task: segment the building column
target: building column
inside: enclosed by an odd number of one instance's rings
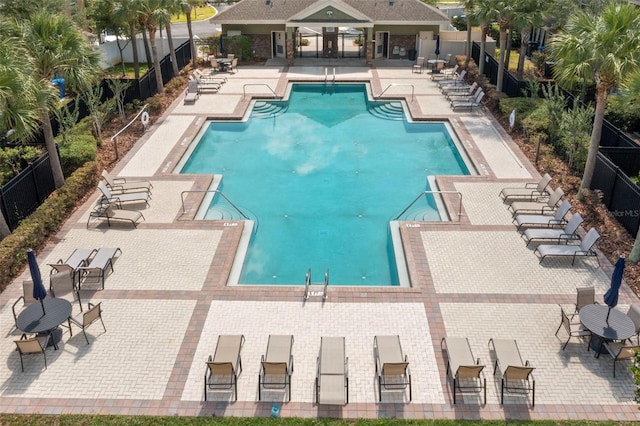
[[[291,28],[287,28],[286,31],[286,55],[287,65],[289,66],[293,66],[294,62],[294,36],[293,29]]]
[[[375,44],[374,39],[373,28],[366,28],[365,49],[366,65],[370,67],[373,66],[373,60],[375,52]]]

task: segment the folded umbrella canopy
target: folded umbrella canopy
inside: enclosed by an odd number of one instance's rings
[[[607,321],[611,309],[617,305],[618,301],[619,291],[622,281],[625,265],[625,256],[620,256],[618,260],[615,265],[614,271],[612,275],[610,287],[604,295],[603,299],[609,308],[609,311],[607,315]]]
[[[436,60],[438,59],[440,52],[440,35],[437,35],[436,38],[435,52],[434,52],[436,56]]]
[[[33,295],[34,299],[39,300],[41,304],[44,316],[45,310],[43,302],[47,295],[47,292],[43,284],[38,264],[37,263],[34,250],[29,248],[28,253],[28,262],[32,280],[33,282]]]

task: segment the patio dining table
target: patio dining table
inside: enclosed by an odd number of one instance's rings
[[[579,317],[581,322],[592,334],[598,338],[597,342],[593,342],[592,348],[596,351],[596,356],[599,356],[603,346],[603,341],[626,340],[635,334],[635,327],[633,321],[625,314],[615,309],[610,309],[607,305],[595,304],[591,304],[581,308],[579,312]]]
[[[56,350],[58,349],[57,343],[60,339],[62,333],[54,333],[63,322],[67,321],[72,311],[72,305],[68,300],[60,298],[52,298],[43,300],[44,308],[43,314],[43,305],[38,301],[34,302],[29,305],[18,315],[16,323],[18,329],[26,333],[36,333],[51,334],[53,345]]]

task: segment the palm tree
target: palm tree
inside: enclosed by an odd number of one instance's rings
[[[159,27],[161,21],[161,17],[163,13],[163,0],[141,0],[140,7],[138,10],[139,20],[142,27],[147,30],[149,42],[151,46],[151,51],[156,80],[157,93],[162,93],[164,89],[156,42],[156,33]]]
[[[507,56],[507,51],[511,48],[507,38],[508,31],[511,26],[516,14],[516,0],[499,0],[493,3],[496,8],[495,12],[497,16],[497,22],[500,32],[500,50],[498,63],[496,91],[501,92],[504,77],[505,63]]]
[[[474,0],[464,0],[464,8],[466,16],[466,53],[465,66],[467,66],[471,59],[471,46],[472,24],[472,18],[474,6]]]
[[[582,200],[582,191],[590,188],[600,141],[608,93],[626,76],[638,67],[640,60],[640,10],[636,5],[609,3],[603,10],[601,14],[597,16],[585,11],[579,11],[570,17],[566,26],[566,33],[560,34],[553,38],[550,45],[552,57],[555,61],[554,76],[561,83],[573,81],[578,77],[596,81],[596,105],[589,149],[583,176],[577,198]]]
[[[517,70],[517,79],[522,80],[524,72],[524,67],[527,43],[530,39],[531,34],[534,28],[542,25],[543,17],[542,12],[543,0],[524,0],[518,5],[514,21],[515,26],[520,29],[521,42],[520,47],[520,51]]]
[[[190,46],[191,46],[192,62],[194,70],[197,66],[197,51],[194,39],[192,25],[192,11],[196,8],[204,5],[204,0],[179,0],[181,6],[182,12],[186,15]]]
[[[46,147],[49,153],[54,181],[56,189],[64,185],[64,177],[59,157],[57,152],[50,120],[51,103],[58,100],[51,79],[57,76],[65,79],[65,84],[73,91],[82,92],[97,80],[100,72],[99,67],[99,53],[93,49],[83,36],[81,31],[70,18],[62,15],[53,15],[43,10],[35,13],[27,20],[20,23],[23,44],[31,64],[31,75],[40,87],[38,99],[39,119],[43,129]]]
[[[166,30],[170,56],[172,65],[173,76],[178,76],[179,72],[172,35],[171,20],[173,15],[181,11],[179,0],[163,0],[163,8],[158,11],[158,18],[160,22],[164,26]]]
[[[486,40],[490,23],[496,20],[495,5],[496,0],[475,0],[471,18],[481,27],[482,34],[481,35],[480,54],[479,58],[478,71],[481,76],[484,72],[484,59],[486,48]]]
[[[117,0],[113,3],[114,21],[125,24],[129,30],[129,38],[131,43],[134,68],[134,74],[136,79],[140,78],[139,56],[137,40],[138,28],[138,9],[141,3],[137,0]]]

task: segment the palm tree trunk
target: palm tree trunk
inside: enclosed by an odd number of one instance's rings
[[[57,189],[63,186],[65,182],[64,175],[62,169],[55,142],[48,109],[43,107],[40,112],[40,118],[44,135],[46,148],[49,154],[50,161],[55,188]]]
[[[640,259],[640,229],[637,234],[633,245],[629,255],[629,261],[633,263],[637,263]]]
[[[521,33],[521,39],[520,50],[517,69],[517,77],[520,81],[523,79],[526,50],[527,44],[529,40],[530,30],[523,30]]]
[[[135,79],[139,79],[140,77],[139,57],[138,50],[137,42],[136,31],[135,21],[130,21],[129,24],[130,35],[130,39],[132,44],[132,51],[134,66],[134,71]]]
[[[505,70],[509,70],[510,59],[512,40],[512,35],[513,29],[509,26],[507,33],[507,44],[505,47],[505,58],[504,62],[505,66]]]
[[[481,39],[480,48],[479,60],[478,69],[479,75],[483,75],[484,73],[484,65],[485,61],[484,59],[486,47],[487,29],[486,25],[482,27]]]
[[[472,46],[471,43],[471,36],[472,30],[469,16],[467,16],[467,22],[466,43],[466,51],[465,68],[469,64],[471,57]]]
[[[496,90],[501,93],[502,89],[504,69],[504,64],[506,49],[507,39],[506,28],[500,27],[500,48],[498,65]]]
[[[197,68],[197,51],[193,35],[192,25],[191,8],[186,12],[187,26],[188,32],[191,51],[192,61],[192,65],[194,69]]]
[[[151,49],[153,58],[153,62],[155,70],[156,82],[157,92],[162,94],[163,90],[163,85],[162,74],[160,66],[155,38],[156,28],[152,28],[148,28],[149,34],[149,40],[151,45]]]
[[[596,104],[593,125],[590,142],[589,149],[584,172],[580,187],[577,196],[580,201],[583,197],[581,193],[585,190],[590,190],[591,182],[594,172],[596,159],[599,148],[608,92],[611,87],[599,83],[596,87]]]
[[[11,234],[11,231],[2,212],[0,212],[0,240],[6,237]]]
[[[151,68],[153,65],[152,55],[149,46],[148,38],[146,33],[143,27],[142,33],[145,50],[146,59],[148,68]],[[155,38],[155,34],[154,32],[154,36]]]
[[[177,77],[179,74],[179,70],[178,68],[174,45],[172,37],[171,27],[171,23],[167,22],[166,26],[166,30],[168,41],[169,48],[170,52],[170,57],[172,64],[173,73],[173,77]]]

